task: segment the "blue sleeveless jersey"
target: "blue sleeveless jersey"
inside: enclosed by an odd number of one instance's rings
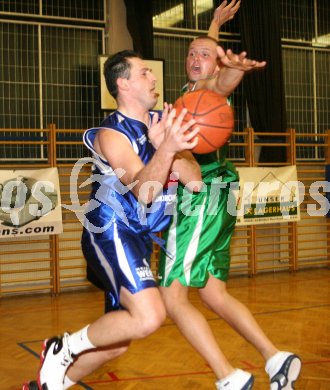
[[[84,135],[84,144],[92,151],[95,162],[93,166],[93,183],[90,198],[93,201],[86,215],[87,219],[85,227],[96,227],[95,232],[100,232],[111,227],[113,221],[125,224],[129,230],[130,229],[136,233],[149,233],[162,231],[169,225],[171,216],[173,212],[173,205],[175,198],[175,193],[171,187],[166,186],[157,198],[150,205],[145,205],[139,202],[133,193],[129,190],[129,186],[125,186],[120,182],[119,178],[123,173],[120,169],[115,172],[106,160],[99,155],[95,150],[93,144],[97,131],[101,128],[111,128],[121,133],[127,137],[135,151],[145,165],[149,162],[153,155],[155,150],[147,137],[147,128],[144,123],[124,116],[121,112],[116,111],[105,119],[99,128],[93,128],[86,131]],[[99,202],[99,207],[95,207]],[[152,116],[153,112],[149,114]]]

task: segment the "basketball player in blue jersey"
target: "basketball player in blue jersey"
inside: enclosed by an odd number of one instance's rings
[[[203,191],[191,195],[191,207],[199,209],[198,215],[187,215],[183,210],[182,203],[185,198],[185,191],[179,184],[176,209],[171,225],[165,234],[167,251],[171,253],[170,258],[166,252],[162,252],[159,260],[160,288],[168,314],[178,327],[181,332],[200,355],[204,358],[215,374],[217,390],[249,390],[253,388],[254,376],[248,372],[233,367],[223,353],[205,317],[189,300],[189,288],[197,288],[203,304],[226,322],[257,349],[266,361],[265,369],[269,376],[270,390],[293,389],[301,368],[301,362],[298,356],[290,352],[279,351],[264,333],[248,309],[227,291],[226,285],[230,266],[230,243],[236,220],[235,216],[230,214],[228,210],[229,184],[238,180],[238,175],[232,164],[225,157],[227,147],[223,147],[219,152],[219,157],[214,153],[194,156],[200,164],[204,185]],[[236,54],[229,50],[225,52],[212,37],[205,36],[196,38],[189,46],[186,62],[188,81],[186,88],[187,92],[200,89],[208,89],[228,97],[241,80],[245,72],[263,68],[265,63],[248,59],[245,52]],[[211,188],[216,183],[219,189],[215,203]]]
[[[117,103],[118,109],[103,122],[101,127],[87,130],[83,140],[93,154],[94,161],[93,184],[82,237],[82,248],[88,264],[107,292],[111,310],[91,324],[74,333],[45,340],[41,355],[41,364],[37,381],[23,386],[23,389],[60,390],[68,388],[103,364],[126,351],[131,340],[143,338],[157,330],[165,320],[166,312],[149,265],[153,237],[170,223],[172,201],[171,186],[167,185],[171,173],[192,191],[198,191],[202,183],[199,166],[189,151],[197,144],[198,127],[188,131],[195,123],[194,119],[184,124],[185,110],[175,119],[175,112],[166,103],[163,113],[150,112],[157,102],[155,89],[156,79],[152,72],[134,51],[122,51],[111,57],[105,62],[104,71],[107,87]]]

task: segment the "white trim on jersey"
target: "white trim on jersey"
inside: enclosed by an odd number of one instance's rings
[[[171,224],[169,228],[167,241],[166,248],[166,252],[171,253],[171,257],[167,256],[166,255],[165,261],[164,284],[165,286],[167,281],[167,280],[175,262],[177,252],[176,239],[176,228],[172,228],[175,227],[177,223],[177,213],[174,213]]]
[[[197,252],[201,233],[203,225],[203,219],[204,215],[206,198],[205,197],[198,217],[197,223],[192,236],[183,261],[184,273],[187,285],[190,285],[191,271],[192,265],[196,257]]]

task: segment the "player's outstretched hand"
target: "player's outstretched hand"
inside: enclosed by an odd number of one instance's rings
[[[229,49],[225,51],[220,45],[217,48],[218,55],[220,59],[222,64],[227,67],[239,70],[246,72],[263,68],[266,66],[266,61],[258,61],[247,58],[247,53],[243,51],[239,54],[235,54]]]
[[[228,5],[228,0],[224,0],[216,9],[214,13],[213,19],[215,23],[219,26],[219,28],[228,21],[232,19],[234,17],[240,6],[241,1],[232,0]]]
[[[164,103],[164,107],[161,118],[159,121],[159,116],[157,112],[155,112],[152,118],[151,126],[150,127],[148,131],[148,137],[151,142],[156,149],[157,149],[164,138],[165,126],[166,122],[169,112],[172,108],[172,105],[166,102]]]
[[[168,114],[165,123],[165,128],[163,144],[166,149],[171,152],[176,153],[186,150],[192,149],[197,145],[198,141],[197,135],[199,131],[198,126],[194,126],[196,122],[194,119],[189,119],[191,120],[185,122],[184,118],[187,112],[187,109],[183,109],[176,117],[176,110],[172,109]]]
[[[164,142],[166,142],[168,147],[175,152],[193,148],[197,145],[198,141],[196,136],[200,129],[196,126],[192,129],[195,123],[193,119],[185,123],[184,122],[184,117],[187,111],[186,109],[181,111],[180,115],[176,119],[176,110],[172,108],[172,104],[164,103],[164,107],[161,118],[158,122],[158,113],[154,113],[151,124],[148,132],[148,136],[153,145],[157,149]],[[173,150],[177,148],[179,150]]]

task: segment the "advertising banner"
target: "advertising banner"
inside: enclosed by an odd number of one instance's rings
[[[297,173],[296,166],[287,166],[283,167],[237,167],[240,177],[239,189],[236,193],[237,197],[237,225],[267,224],[268,223],[300,221],[300,217],[299,184],[297,178]]]
[[[40,235],[58,234],[63,232],[59,180],[57,168],[45,168],[47,169],[23,170],[0,170],[0,239],[7,239],[10,237],[18,237]]]

